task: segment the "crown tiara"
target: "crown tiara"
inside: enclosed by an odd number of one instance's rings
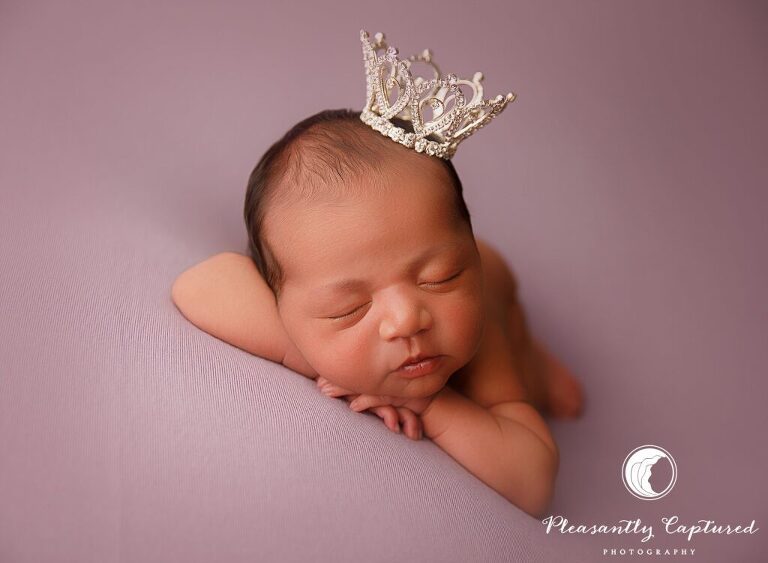
[[[367,102],[359,118],[376,131],[409,148],[448,160],[455,154],[458,144],[503,111],[507,104],[515,99],[516,95],[511,92],[504,96],[499,95],[491,100],[483,100],[482,73],[477,71],[471,80],[459,79],[454,73],[441,78],[439,69],[433,61],[431,51],[427,48],[419,55],[410,56],[407,60],[399,60],[397,48],[386,45],[384,33],[375,33],[373,44],[368,40],[369,34],[361,29],[360,34],[365,65],[367,86]],[[411,64],[418,61],[428,64],[434,70],[434,78],[427,80],[418,75],[415,80],[411,73]],[[394,116],[411,122],[414,132],[409,132],[389,121]],[[469,86],[474,92],[468,103],[459,85]],[[426,121],[421,108],[427,103],[432,111],[431,119]],[[395,87],[397,96],[394,103],[389,103]],[[376,53],[380,50],[385,51],[380,56]],[[427,139],[431,135],[438,140]]]

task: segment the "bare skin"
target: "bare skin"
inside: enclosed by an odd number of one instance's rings
[[[582,390],[576,378],[530,335],[513,275],[501,256],[486,243],[476,240],[468,224],[457,219],[445,173],[429,156],[406,152],[376,178],[369,176],[353,179],[358,184],[372,182],[364,189],[309,202],[299,197],[278,202],[267,212],[264,233],[285,273],[283,287],[276,300],[248,257],[229,253],[198,265],[181,275],[172,292],[174,302],[190,321],[213,335],[312,378],[327,395],[343,397],[354,411],[371,410],[395,432],[401,423],[408,438],[419,439],[424,434],[465,468],[532,516],[542,514],[552,497],[560,454],[542,415],[573,417],[581,414]],[[431,372],[412,378],[397,367],[415,354],[439,358]]]
[[[553,356],[531,334],[519,296],[517,280],[503,258],[486,242],[478,239],[478,248],[481,254],[485,279],[488,328],[478,353],[469,364],[456,373],[449,384],[456,389],[471,396],[478,403],[497,402],[497,398],[482,396],[483,392],[501,385],[509,400],[528,402],[543,414],[557,418],[574,418],[580,416],[583,404],[583,396],[580,384],[574,375]]]
[[[577,378],[537,340],[532,337],[519,299],[517,282],[510,269],[499,253],[486,242],[477,238],[477,246],[480,253],[485,284],[486,328],[477,354],[468,364],[453,374],[447,385],[482,406],[496,404],[502,396],[505,400],[528,402],[543,415],[557,418],[578,418],[583,412],[583,391]],[[405,435],[413,439],[419,439],[422,433],[421,422],[418,416],[406,407],[391,408],[381,406],[369,409],[380,417],[392,431],[399,432],[401,421]],[[361,395],[332,383],[322,377],[317,377],[317,384],[321,391],[328,396],[343,398],[351,403]]]

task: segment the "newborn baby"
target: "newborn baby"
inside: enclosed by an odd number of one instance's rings
[[[450,161],[404,148],[360,121],[360,112],[329,109],[299,123],[266,152],[250,177],[244,210],[251,257],[229,252],[214,256],[184,272],[173,285],[172,296],[177,308],[196,326],[251,353],[278,362],[314,380],[326,395],[344,398],[355,411],[372,411],[395,433],[401,428],[412,440],[427,436],[468,470],[526,512],[539,518],[551,501],[559,460],[557,447],[540,413],[561,417],[578,416],[583,402],[578,381],[529,334],[512,273],[498,252],[474,236],[460,181]]]

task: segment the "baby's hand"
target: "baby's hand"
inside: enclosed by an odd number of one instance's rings
[[[392,432],[400,433],[399,423],[402,422],[405,434],[411,439],[418,440],[423,437],[423,427],[420,417],[409,408],[402,406],[380,404],[368,408],[383,420],[386,425]],[[332,397],[341,397],[350,404],[358,398],[365,400],[380,400],[381,398],[368,395],[360,395],[336,385],[319,375],[315,383],[323,394]],[[367,409],[363,408],[356,411],[361,412]]]

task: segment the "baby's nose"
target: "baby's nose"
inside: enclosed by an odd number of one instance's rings
[[[382,321],[380,327],[380,336],[387,340],[400,337],[407,338],[415,335],[430,328],[432,324],[432,317],[425,307],[418,305],[412,305],[407,307],[400,307],[393,310]]]

